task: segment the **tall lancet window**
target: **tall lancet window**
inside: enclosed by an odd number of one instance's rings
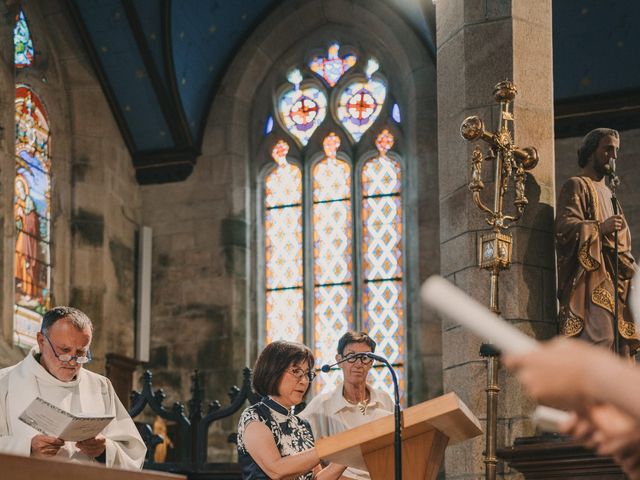
[[[51,185],[50,126],[46,110],[39,96],[27,85],[17,83],[15,98],[15,148],[14,207],[15,249],[13,257],[14,273],[14,302],[13,343],[18,346],[28,348],[36,344],[36,334],[40,328],[42,317],[51,304],[51,239],[50,235],[51,213]],[[25,13],[20,8],[14,27],[14,65],[19,79],[22,71],[32,66],[34,62],[34,47]]]
[[[49,124],[45,109],[37,95],[25,85],[18,85],[16,89],[16,172],[14,186],[14,213],[16,236],[14,263],[15,280],[14,344],[25,347],[35,345],[35,335],[39,330],[43,314],[50,306],[51,293],[50,228],[51,211],[50,146],[50,137]]]
[[[303,267],[302,236],[302,175],[299,167],[288,163],[286,158],[289,148],[288,144],[281,139],[272,150],[272,158],[276,164],[265,177],[264,186],[264,204],[265,208],[264,225],[265,258],[266,266],[266,341],[283,340],[303,341]]]
[[[275,111],[266,113],[267,122],[263,131],[270,149],[265,155],[265,167],[259,171],[262,188],[261,270],[264,288],[259,291],[264,344],[279,339],[305,342],[313,351],[319,366],[334,361],[338,339],[349,329],[367,331],[378,344],[377,353],[386,356],[397,368],[403,394],[406,387],[405,362],[405,301],[403,191],[403,167],[401,153],[394,148],[402,134],[398,106],[394,101],[379,61],[351,48],[332,43],[327,49],[309,52],[306,63],[292,67],[281,87],[274,91]],[[314,387],[316,392],[329,390],[341,381],[341,371],[336,369],[319,377]],[[393,393],[391,377],[386,369],[375,368],[372,373],[373,385]]]

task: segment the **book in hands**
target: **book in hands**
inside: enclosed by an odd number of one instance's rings
[[[43,434],[56,437],[66,441],[78,442],[96,437],[114,418],[114,416],[93,416],[81,414],[73,414],[62,409],[46,401],[37,396],[31,403],[22,413],[19,417],[20,420]]]

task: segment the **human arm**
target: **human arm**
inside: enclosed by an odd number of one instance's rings
[[[252,421],[246,425],[243,436],[244,446],[247,452],[269,478],[277,480],[292,477],[306,473],[314,469],[314,467],[320,463],[320,459],[315,448],[310,449],[287,456],[282,457],[277,447],[271,430],[264,424],[258,421]]]
[[[107,411],[116,416],[106,428],[94,439],[85,446],[91,449],[97,448],[100,442],[98,437],[104,437],[104,447],[106,466],[134,470],[142,469],[147,449],[133,421],[115,393],[114,389],[108,379],[104,378],[108,394],[108,401],[110,405]],[[83,453],[92,456],[88,452]],[[84,443],[89,441],[79,442]]]
[[[519,379],[532,397],[543,404],[568,410],[581,411],[596,403],[610,403],[640,421],[640,404],[637,400],[640,396],[640,370],[604,349],[582,341],[562,338],[556,338],[533,351],[520,355],[503,355],[503,363],[509,369],[515,371]]]

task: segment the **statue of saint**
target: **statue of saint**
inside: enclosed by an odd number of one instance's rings
[[[637,268],[631,253],[631,239],[627,223],[621,210],[614,214],[611,192],[604,179],[611,174],[612,162],[616,159],[620,143],[618,131],[601,128],[589,132],[584,138],[578,153],[578,162],[583,171],[565,183],[559,195],[555,228],[558,269],[558,296],[560,303],[559,319],[562,333],[567,336],[574,336],[611,349],[614,344],[613,316],[614,308],[614,232],[618,233],[619,280],[617,287],[619,295],[617,327],[621,337],[620,350],[621,355],[634,355],[640,346],[640,338],[636,330],[627,301],[631,279]]]

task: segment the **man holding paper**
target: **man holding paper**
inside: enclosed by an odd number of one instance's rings
[[[24,360],[14,366],[0,370],[0,452],[29,456],[55,456],[77,461],[91,461],[103,455],[107,466],[129,469],[140,469],[144,461],[146,447],[129,415],[117,397],[111,384],[107,378],[82,368],[84,364],[91,360],[90,348],[93,328],[90,319],[81,311],[68,307],[55,307],[44,315],[41,331],[37,335],[38,346],[33,348]],[[20,416],[37,397],[60,409],[75,415],[90,417],[114,417],[100,434],[75,442],[67,441],[41,432],[20,420]],[[42,425],[32,424],[44,431]]]
[[[567,336],[579,338],[612,349],[614,340],[613,320],[614,304],[614,256],[615,248],[614,233],[617,232],[618,243],[619,275],[618,289],[619,295],[619,317],[616,323],[621,337],[620,353],[627,356],[635,353],[640,345],[640,338],[637,333],[627,303],[630,280],[637,268],[630,250],[631,244],[629,229],[621,211],[616,214],[613,207],[611,191],[605,183],[605,178],[615,176],[615,162],[620,143],[618,131],[600,128],[587,133],[578,152],[578,162],[582,170],[579,176],[571,177],[562,188],[558,201],[555,227],[558,271],[558,298],[560,303],[559,320],[562,333]]]

